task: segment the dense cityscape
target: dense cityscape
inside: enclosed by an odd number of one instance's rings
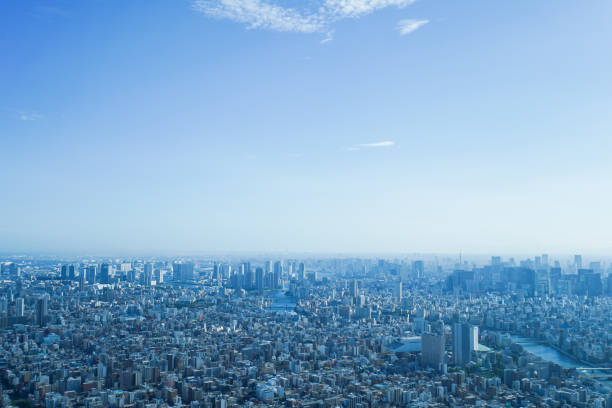
[[[352,258],[310,257],[276,260],[228,257],[115,259],[109,258],[5,257],[2,261],[0,295],[0,371],[2,406],[59,408],[72,407],[206,407],[214,408],[270,406],[331,408],[402,407],[612,407],[612,265],[595,260],[585,263],[580,255],[560,261],[545,255],[519,261],[494,256],[485,262],[440,257]]]

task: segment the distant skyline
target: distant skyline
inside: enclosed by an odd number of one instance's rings
[[[560,0],[471,1],[439,0],[136,0],[130,1],[6,0],[0,6],[0,252],[141,253],[279,252],[356,253],[607,254],[612,250],[612,160],[612,2]]]

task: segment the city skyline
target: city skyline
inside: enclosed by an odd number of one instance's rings
[[[612,218],[608,215],[612,113],[611,3],[607,1],[578,2],[563,0],[497,2],[409,1],[217,1],[47,2],[10,0],[3,3],[0,18],[0,186],[0,246],[3,252],[154,253],[243,251],[335,253],[560,253],[607,254],[612,248]]]

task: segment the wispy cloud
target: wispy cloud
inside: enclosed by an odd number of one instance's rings
[[[23,121],[32,121],[39,120],[44,118],[43,115],[34,112],[30,113],[23,112],[19,112],[19,119]]]
[[[406,7],[417,0],[319,0],[303,1],[301,7],[290,7],[282,5],[281,0],[193,0],[193,9],[215,18],[226,19],[243,24],[249,29],[256,29],[258,28],[286,32],[312,33],[319,32],[327,33],[327,37],[320,42],[325,43],[332,40],[330,27],[334,22],[345,19],[360,17],[381,9],[389,7]]]
[[[401,35],[406,35],[411,33],[417,30],[421,27],[430,22],[427,20],[423,20],[405,19],[398,22],[396,27],[400,34]]]
[[[382,141],[378,142],[358,144],[346,148],[347,151],[358,151],[362,149],[373,148],[380,148],[391,147],[395,146],[395,142],[393,141]]]
[[[333,31],[331,31],[327,33],[325,38],[320,41],[321,44],[325,44],[333,40]]]
[[[381,142],[369,143],[355,145],[358,147],[369,148],[388,147],[391,147],[395,145],[395,142],[391,141],[382,141]]]

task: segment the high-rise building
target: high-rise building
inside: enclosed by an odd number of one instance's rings
[[[243,280],[242,285],[245,289],[250,289],[254,288],[254,276],[253,272],[251,268],[250,262],[246,262],[241,265],[241,275],[243,276]]]
[[[461,366],[466,365],[470,360],[471,362],[472,351],[476,351],[478,347],[478,327],[465,323],[455,323],[452,327],[453,355],[455,364]]]
[[[111,266],[107,263],[103,263],[100,267],[100,275],[98,281],[103,284],[109,284],[111,281]]]
[[[412,262],[412,266],[413,272],[416,278],[423,278],[424,274],[424,261],[420,260],[418,260]]]
[[[19,318],[24,317],[25,311],[24,299],[20,297],[18,298],[16,298],[16,303],[15,316]]]
[[[422,333],[421,338],[421,361],[422,365],[437,368],[444,362],[445,350],[445,338],[443,334]]]
[[[48,301],[47,297],[43,296],[37,300],[36,305],[35,324],[40,327],[44,327],[46,325],[48,317]]]
[[[298,269],[298,281],[303,281],[305,278],[305,273],[306,275],[305,268],[305,264],[302,262],[300,262]]]
[[[90,284],[94,284],[96,281],[97,269],[97,265],[92,265],[87,267],[87,282]]]
[[[79,279],[79,289],[82,291],[84,288],[86,281],[85,270],[83,270],[80,272]]]
[[[275,288],[279,288],[282,286],[281,284],[283,268],[282,264],[279,260],[274,263],[273,282],[273,287]]]
[[[580,255],[574,255],[574,264],[577,270],[582,268],[582,256]]]
[[[256,269],[256,289],[260,292],[258,293],[263,294],[264,290],[264,272],[263,268],[259,267],[257,268]]]
[[[194,264],[189,262],[175,262],[173,265],[173,273],[175,281],[189,281],[194,280]]]
[[[74,280],[76,276],[76,269],[75,265],[71,264],[68,269],[68,277],[70,280]]]
[[[157,284],[159,284],[163,283],[164,278],[164,274],[162,270],[160,269],[155,269],[154,272],[154,278]]]
[[[351,283],[350,290],[350,295],[352,298],[356,298],[357,297],[359,293],[358,282],[357,280],[353,280]]]
[[[69,268],[67,264],[61,266],[61,280],[65,280],[68,279],[68,274]]]
[[[150,275],[152,278],[153,276],[153,264],[149,262],[148,262],[144,264],[143,271],[143,275],[151,274]]]
[[[402,281],[400,280],[397,284],[395,291],[395,295],[394,293],[396,299],[401,302],[402,298],[402,294],[403,290],[402,285]]]
[[[143,283],[146,287],[150,287],[152,286],[153,276],[153,265],[150,263],[148,263],[144,265],[143,279]]]

